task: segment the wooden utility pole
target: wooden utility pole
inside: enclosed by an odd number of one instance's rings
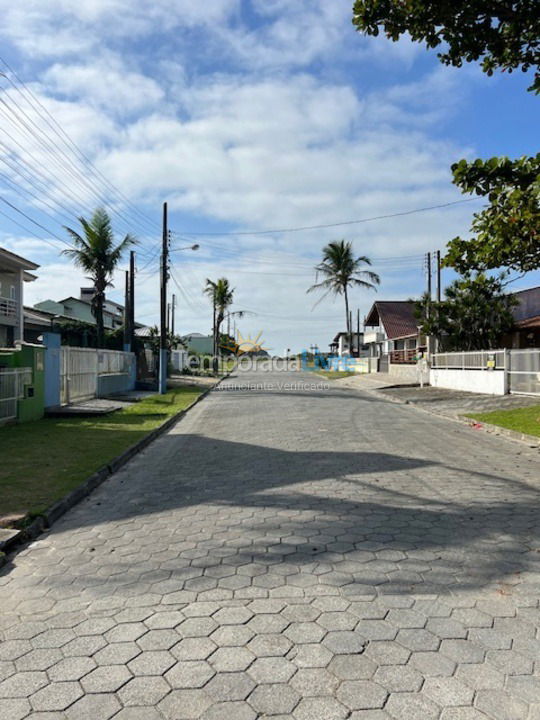
[[[135,313],[135,251],[131,250],[130,253],[130,268],[129,275],[130,273],[129,290],[129,340],[130,348],[132,351],[134,347],[135,319],[134,321]]]
[[[162,244],[161,267],[160,306],[160,342],[159,365],[159,391],[162,395],[166,393],[167,379],[167,291],[168,269],[168,233],[167,202],[163,203],[163,227]]]
[[[432,273],[431,256],[431,252],[428,252],[426,258],[427,280],[427,291],[430,302],[432,298]]]

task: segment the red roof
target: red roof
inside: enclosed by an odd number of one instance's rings
[[[371,327],[382,325],[389,339],[396,339],[418,335],[418,321],[414,314],[416,302],[412,301],[376,301],[373,305],[366,318],[365,325]]]

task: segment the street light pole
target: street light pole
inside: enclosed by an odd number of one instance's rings
[[[168,268],[168,232],[167,203],[163,203],[163,225],[162,248],[161,264],[160,311],[160,340],[159,363],[159,394],[165,394],[167,389],[167,293]]]

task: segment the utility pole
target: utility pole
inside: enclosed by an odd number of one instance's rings
[[[352,312],[350,309],[349,314],[349,339],[348,337],[349,343],[349,353],[352,358],[353,352],[353,327],[352,316]]]
[[[431,252],[426,253],[427,288],[427,295],[426,314],[428,319],[430,319],[432,310],[431,306],[432,294],[432,273],[431,256]],[[431,356],[432,348],[432,339],[430,335],[427,335],[426,338],[427,348],[427,352],[429,358]]]
[[[125,289],[124,312],[124,351],[127,352],[131,350],[130,343],[130,296],[129,298],[130,290],[130,275],[129,271],[125,271]]]
[[[175,331],[175,322],[176,300],[176,296],[174,293],[172,296],[171,317],[171,335],[175,336],[174,335]]]
[[[129,338],[130,350],[133,350],[134,346],[135,320],[134,321],[135,311],[135,251],[131,250],[130,253],[130,264],[129,303]]]
[[[437,273],[436,277],[437,289],[437,302],[440,303],[441,301],[441,255],[440,250],[436,250],[436,259]]]
[[[161,267],[160,306],[160,341],[159,364],[159,390],[160,394],[165,394],[167,387],[167,293],[168,267],[168,236],[167,213],[167,202],[163,203],[163,229],[162,244]]]
[[[361,356],[360,355],[360,310],[358,307],[357,312],[357,357]]]

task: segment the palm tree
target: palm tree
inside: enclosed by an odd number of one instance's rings
[[[318,302],[320,302],[330,293],[344,296],[346,316],[346,327],[349,340],[349,348],[352,348],[352,332],[350,319],[348,289],[354,287],[377,290],[375,286],[381,282],[378,275],[372,271],[361,269],[363,265],[371,265],[371,260],[365,256],[353,257],[352,243],[342,240],[328,243],[323,249],[323,260],[315,267],[317,280],[320,273],[324,278],[321,282],[317,282],[308,289],[308,293],[318,290],[327,290]]]
[[[68,227],[64,227],[74,242],[74,247],[63,251],[63,253],[73,259],[75,264],[89,274],[88,279],[92,281],[94,286],[94,295],[92,299],[92,313],[96,320],[97,334],[97,347],[103,347],[104,341],[104,332],[103,311],[106,288],[112,285],[112,275],[122,256],[127,247],[137,241],[128,233],[118,245],[114,246],[114,237],[109,216],[104,208],[98,208],[94,213],[89,221],[82,217],[78,218],[84,231],[82,235]]]
[[[209,279],[206,280],[206,284],[203,292],[212,300],[214,308],[214,342],[215,352],[219,352],[219,348],[220,328],[224,318],[227,308],[232,304],[233,300],[234,289],[230,287],[229,282],[227,278],[220,278],[215,282]]]

